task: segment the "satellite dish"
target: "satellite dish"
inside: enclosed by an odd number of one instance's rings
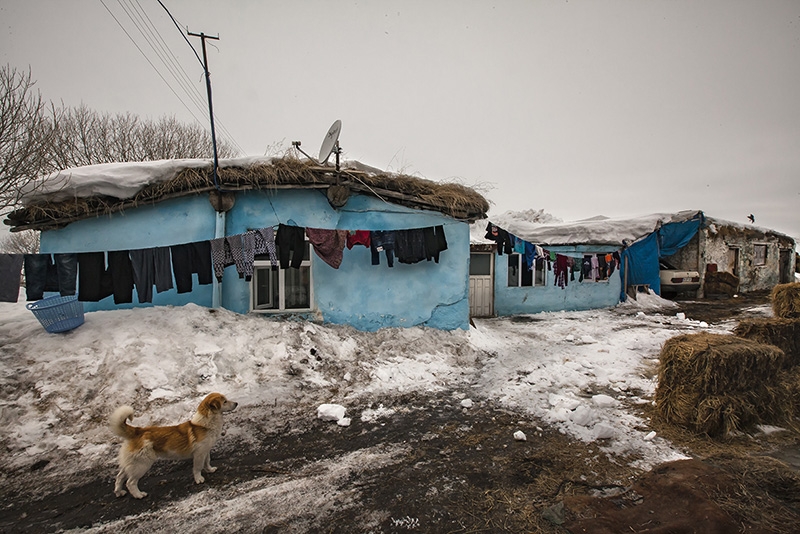
[[[318,160],[322,165],[326,164],[330,156],[338,146],[338,140],[341,129],[341,120],[336,120],[331,126],[324,139],[321,146]]]

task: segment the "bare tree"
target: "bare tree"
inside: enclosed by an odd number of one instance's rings
[[[132,114],[100,114],[82,105],[74,108],[65,108],[61,110],[49,159],[58,169],[102,163],[132,161],[146,161],[181,158],[209,158],[213,153],[210,135],[199,125],[181,123],[173,117],[164,117],[157,120],[143,120]],[[231,157],[238,154],[232,145],[223,141],[218,143],[218,153],[220,157]]]
[[[20,188],[48,170],[47,148],[50,144],[57,112],[53,109],[52,114],[48,115],[48,107],[38,91],[34,91],[34,83],[30,70],[23,72],[7,65],[0,68],[0,210],[13,206],[17,203]]]
[[[0,251],[12,254],[23,254],[38,253],[40,242],[40,232],[32,230],[28,230],[20,232],[13,233],[0,240]]]
[[[0,210],[17,207],[23,189],[30,190],[36,187],[37,179],[51,172],[68,168],[102,163],[184,158],[210,158],[213,154],[211,136],[201,125],[182,123],[172,116],[154,120],[144,120],[130,113],[101,114],[83,105],[76,107],[59,107],[43,101],[39,92],[35,90],[30,70],[23,72],[5,65],[0,70]],[[219,139],[217,146],[218,155],[222,158],[237,156],[237,151],[231,143]]]

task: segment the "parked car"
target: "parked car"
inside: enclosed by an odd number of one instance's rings
[[[680,292],[684,292],[695,291],[700,288],[700,275],[698,271],[686,270],[677,269],[665,261],[660,259],[659,263],[660,271],[660,280],[662,296],[669,295],[673,296]]]

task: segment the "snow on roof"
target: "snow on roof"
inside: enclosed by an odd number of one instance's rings
[[[88,198],[96,196],[106,196],[119,199],[131,198],[144,187],[151,184],[168,181],[174,178],[182,171],[188,168],[197,169],[212,169],[213,159],[173,159],[139,162],[107,163],[71,168],[54,172],[22,188],[22,200],[24,205],[46,202],[60,202],[75,198]],[[245,157],[219,160],[219,168],[234,167],[250,167],[257,164],[269,164],[273,158],[265,157]]]
[[[101,164],[67,169],[44,176],[23,189],[21,199],[23,207],[8,214],[5,223],[12,227],[12,231],[59,228],[77,220],[114,213],[143,204],[151,204],[176,197],[208,192],[218,188],[240,191],[251,190],[271,190],[277,187],[327,189],[327,193],[347,197],[351,192],[378,197],[384,201],[416,209],[437,211],[452,218],[470,222],[486,216],[490,204],[481,194],[471,188],[456,182],[439,182],[418,177],[383,171],[356,161],[344,161],[338,169],[309,160],[286,157],[281,158],[259,157],[220,159],[217,177],[213,177],[211,159],[185,159]],[[338,190],[330,191],[331,186],[337,186]]]
[[[489,217],[491,223],[528,242],[539,245],[610,245],[621,246],[628,245],[648,235],[667,223],[683,222],[691,220],[702,214],[700,210],[687,210],[674,213],[660,213],[630,218],[613,218],[598,216],[577,221],[564,222],[556,219],[531,221],[526,215],[530,212],[506,212],[501,215]],[[485,229],[486,221],[479,221],[476,226],[483,224]]]

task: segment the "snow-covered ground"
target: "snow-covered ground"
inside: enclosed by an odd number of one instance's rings
[[[599,311],[543,313],[512,318],[478,319],[469,331],[445,332],[423,328],[387,329],[367,334],[348,327],[248,316],[191,305],[87,313],[84,325],[66,334],[47,334],[24,303],[0,303],[0,444],[4,452],[0,459],[0,485],[11,473],[28,468],[40,459],[58,457],[69,461],[50,462],[43,471],[45,476],[73,473],[76,481],[82,469],[104,464],[113,478],[119,441],[107,428],[107,417],[121,403],[135,407],[134,424],[172,424],[189,418],[201,398],[210,391],[220,391],[241,405],[226,425],[226,439],[248,440],[247,425],[268,407],[272,414],[315,416],[320,405],[332,404],[344,407],[343,432],[348,418],[391,423],[392,411],[376,401],[410,393],[437,393],[468,410],[470,406],[490,400],[530,416],[526,439],[536,440],[536,426],[546,425],[622,458],[635,458],[635,467],[645,469],[660,462],[684,457],[669,443],[653,433],[632,407],[653,401],[658,354],[664,341],[676,334],[695,331],[727,332],[731,325],[708,325],[677,314],[673,303],[643,294],[639,300]],[[268,489],[256,491],[245,483],[224,497],[208,490],[171,507],[178,518],[186,505],[200,511],[207,500],[225,497],[227,513],[235,515],[264,504],[265,498],[289,514],[295,480],[272,479]],[[369,463],[389,463],[401,450],[377,447],[331,461],[324,471],[332,480]],[[170,511],[162,510],[157,518],[162,526]],[[319,413],[330,419],[329,406]],[[315,483],[327,483],[318,475]]]

